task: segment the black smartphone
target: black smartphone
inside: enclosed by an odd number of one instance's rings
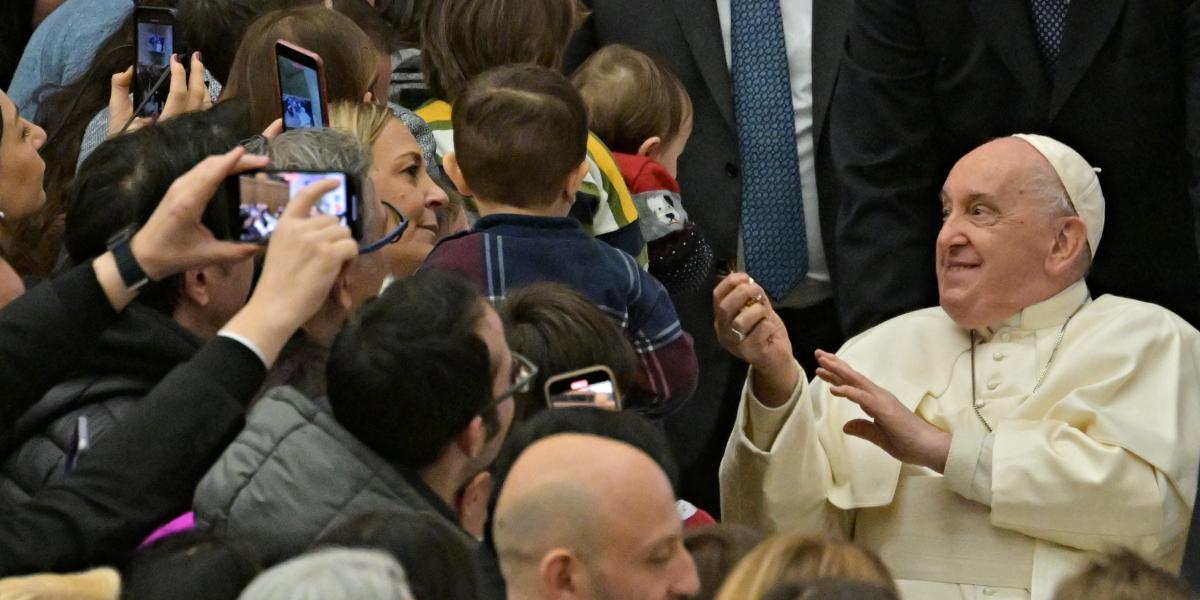
[[[328,111],[326,103],[326,88],[321,57],[315,53],[282,40],[277,40],[275,44],[275,53],[277,69],[277,84],[283,121],[285,130],[304,128],[317,128],[326,127],[328,123]]]
[[[602,364],[581,369],[556,375],[547,380],[544,387],[547,403],[550,408],[590,407],[620,411],[622,406],[621,400],[612,371]]]
[[[167,8],[137,6],[135,10],[136,31],[135,40],[135,79],[133,87],[135,107],[142,106],[138,116],[158,116],[164,108],[169,90],[169,77],[152,90],[162,76],[170,71],[170,58],[175,52],[174,25],[174,10]]]
[[[266,243],[269,239],[291,198],[308,185],[327,179],[334,179],[340,184],[337,188],[327,193],[317,202],[316,210],[321,213],[338,217],[350,229],[355,240],[361,240],[362,232],[360,189],[359,183],[347,173],[338,171],[270,170],[245,172],[238,176],[238,221],[240,225],[239,241],[251,243]]]

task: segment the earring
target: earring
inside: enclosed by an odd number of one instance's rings
[[[0,221],[2,221],[6,220],[6,214],[4,211],[0,210]]]

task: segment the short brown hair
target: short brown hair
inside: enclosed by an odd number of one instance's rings
[[[651,137],[659,136],[665,144],[672,142],[692,113],[692,105],[685,87],[665,63],[654,57],[622,44],[613,44],[601,48],[579,67],[571,79],[581,94],[588,109],[590,129],[613,151],[636,155],[641,144]]]
[[[239,98],[246,105],[252,130],[261,131],[282,115],[277,95],[274,44],[278,38],[301,46],[319,55],[323,62],[329,103],[340,101],[361,102],[366,92],[371,90],[375,77],[375,46],[367,35],[348,17],[319,5],[270,12],[262,16],[249,27],[235,57],[222,98]]]
[[[723,523],[685,530],[684,545],[691,555],[696,566],[700,582],[700,592],[691,598],[695,600],[711,600],[715,597],[722,583],[744,556],[763,541],[764,536],[755,530],[746,526],[729,523]]]
[[[578,0],[440,0],[428,4],[421,25],[422,69],[433,96],[454,104],[471,79],[491,68],[516,64],[531,64],[556,69],[560,68],[567,43],[582,22],[586,11]]]
[[[563,75],[546,68],[529,65],[515,65],[490,70],[472,81],[453,109],[453,132],[456,158],[468,186],[481,198],[514,206],[526,207],[550,204],[557,198],[567,177],[580,166],[586,155],[588,134],[586,110],[578,93]]]
[[[865,582],[877,585],[892,592],[896,592],[896,585],[889,571],[880,559],[870,551],[849,541],[829,536],[781,534],[768,539],[746,555],[725,581],[717,595],[717,600],[734,600],[742,598],[759,598],[776,585],[788,581],[808,581],[831,578]]]
[[[630,389],[636,376],[636,353],[617,323],[590,300],[574,289],[559,283],[541,282],[522,287],[508,293],[501,315],[505,322],[505,334],[511,348],[529,359],[540,368],[528,391],[517,394],[525,418],[547,408],[544,387],[549,377],[602,363],[612,370],[617,387],[623,395]]]
[[[1189,600],[1196,597],[1181,579],[1162,569],[1152,566],[1132,551],[1124,548],[1107,554],[1091,563],[1080,573],[1062,583],[1055,595],[1055,600],[1135,600],[1152,597],[1157,600]]]

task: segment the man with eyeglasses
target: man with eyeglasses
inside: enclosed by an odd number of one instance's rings
[[[490,482],[485,471],[498,453],[516,414],[514,394],[528,386],[537,369],[509,348],[498,313],[469,283],[452,274],[432,270],[395,283],[351,318],[331,348],[327,371],[329,412],[292,388],[279,388],[266,395],[248,418],[246,428],[199,485],[194,502],[198,524],[254,544],[270,562],[320,542],[323,533],[372,513],[388,512],[390,526],[402,527],[407,519],[440,519],[453,524],[458,541],[472,548],[480,533]]]

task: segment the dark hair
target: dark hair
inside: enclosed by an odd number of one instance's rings
[[[356,548],[372,548],[389,552],[404,567],[413,596],[422,600],[471,600],[480,596],[480,585],[473,550],[464,543],[462,534],[454,530],[457,526],[443,519],[430,519],[427,515],[402,511],[372,513],[362,516],[318,539],[317,544]]]
[[[726,577],[733,570],[740,560],[764,539],[763,534],[749,527],[730,523],[725,523],[686,530],[684,544],[695,563],[701,584],[699,594],[693,596],[693,600],[712,600]]]
[[[105,141],[84,161],[71,188],[66,223],[66,249],[73,262],[79,263],[106,252],[108,239],[130,224],[142,225],[146,222],[174,181],[208,156],[227,152],[238,144],[240,137],[230,123],[236,123],[241,112],[235,105],[223,104],[209,111],[188,114]],[[233,239],[236,227],[236,198],[223,187],[218,189],[202,218],[202,223],[220,239]],[[145,287],[137,300],[169,316],[180,300],[180,276],[176,275]]]
[[[397,45],[396,33],[388,22],[370,5],[364,0],[332,0],[332,9],[346,16],[358,26],[370,39],[375,49],[382,54],[389,55],[393,52]]]
[[[525,417],[545,409],[544,384],[548,378],[558,374],[599,364],[607,366],[613,371],[618,389],[624,394],[632,384],[636,375],[636,354],[620,327],[584,296],[570,287],[557,283],[536,283],[514,290],[508,294],[500,316],[504,317],[506,337],[511,349],[527,357],[540,368],[527,393],[518,394]]]
[[[492,489],[488,507],[489,518],[485,530],[485,540],[490,550],[494,551],[492,536],[492,520],[501,489],[512,467],[523,452],[537,441],[557,434],[568,433],[588,434],[624,442],[642,451],[655,461],[668,477],[674,490],[678,488],[679,470],[668,442],[662,430],[636,413],[625,411],[620,412],[587,407],[546,410],[513,427],[496,460],[489,469],[492,475]]]
[[[248,27],[261,16],[270,11],[305,5],[319,5],[323,0],[178,0],[176,24],[178,38],[186,45],[185,50],[201,52],[205,68],[222,84],[228,81],[235,54]]]
[[[323,60],[329,103],[340,101],[361,102],[366,91],[370,91],[375,75],[375,47],[370,38],[348,17],[318,4],[269,12],[263,15],[247,29],[230,69],[230,74],[222,93],[222,98],[243,98],[247,105],[250,125],[260,132],[282,115],[278,99],[276,64],[274,56],[274,43],[280,39],[296,44],[318,54]]]
[[[488,200],[523,207],[550,204],[557,198],[567,177],[578,168],[586,156],[588,134],[586,110],[578,93],[564,76],[547,68],[528,65],[497,67],[472,81],[455,106],[453,112],[455,154],[464,179],[477,195]]]
[[[559,70],[568,41],[583,21],[586,11],[577,0],[439,0],[428,3],[422,21],[420,33],[423,72],[434,96],[454,104],[471,79],[492,68],[517,64],[530,64]]]
[[[659,136],[665,144],[674,141],[693,109],[686,89],[665,62],[623,44],[613,44],[602,48],[590,56],[574,73],[572,81],[579,90],[588,110],[590,128],[611,150],[634,155],[648,138]]]
[[[764,594],[760,600],[899,600],[899,596],[894,592],[877,586],[862,582],[833,579],[822,579],[808,582],[785,582],[777,585]]]
[[[264,567],[249,544],[228,541],[202,530],[192,530],[175,534],[160,540],[134,554],[121,569],[122,600],[210,600],[236,600],[242,590]]]
[[[420,29],[422,19],[430,0],[376,0],[375,8],[383,19],[387,21],[395,32],[395,40],[401,45],[408,47],[417,47],[420,43]]]
[[[420,469],[433,463],[452,439],[492,400],[493,372],[488,347],[476,332],[485,310],[485,300],[469,283],[454,274],[432,270],[393,283],[377,298],[367,303],[347,324],[333,343],[327,368],[329,397],[335,418],[346,429],[382,457],[401,468]],[[483,415],[490,429],[499,430],[495,410]]]

